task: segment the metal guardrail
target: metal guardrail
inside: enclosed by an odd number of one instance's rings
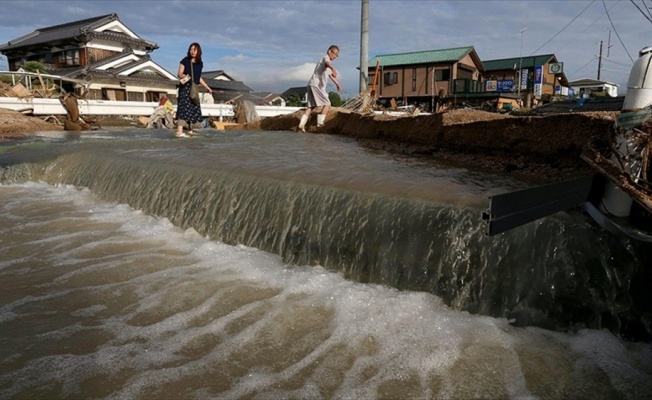
[[[151,115],[159,102],[140,102],[97,100],[87,100],[79,99],[78,104],[81,115],[116,115],[147,116]],[[0,107],[16,111],[31,110],[32,114],[37,116],[60,115],[65,115],[66,111],[58,99],[30,98],[0,97]],[[234,117],[233,106],[228,104],[201,104],[202,115],[206,117]],[[257,113],[262,118],[291,114],[301,109],[300,107],[262,106],[256,106]]]

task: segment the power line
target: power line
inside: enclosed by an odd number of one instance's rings
[[[620,74],[621,74],[626,70],[621,69],[617,69],[605,68],[603,66],[602,70],[605,71]]]
[[[612,21],[606,6],[605,0],[602,0],[603,5],[608,18],[611,25],[614,31],[625,51],[629,57],[633,64],[634,61],[623,42],[614,25]]]
[[[628,64],[617,62],[607,58],[606,57],[603,61],[613,64],[629,68],[631,67],[631,64]]]
[[[644,11],[633,1],[635,0],[630,0],[630,1],[641,13],[646,19],[652,23],[652,16],[650,16],[646,15]],[[646,9],[645,3],[643,0],[643,4]],[[650,14],[649,8],[648,10],[648,14]]]
[[[594,62],[594,61],[597,57],[598,56],[594,56],[591,60],[581,67],[569,75],[572,76],[574,75],[586,67],[590,64]]]
[[[548,44],[549,43],[563,31],[569,26],[587,10],[595,1],[595,0],[592,1],[575,17],[565,26],[546,42],[541,46],[529,55],[533,55]]]
[[[557,51],[561,50],[567,47],[575,41],[579,36],[583,34],[599,21],[607,14],[603,13],[587,27],[577,35],[565,43],[567,44],[557,49]],[[610,10],[617,6],[618,4],[621,0],[620,0],[614,4],[609,10]]]

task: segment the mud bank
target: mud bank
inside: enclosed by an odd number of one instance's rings
[[[0,140],[14,138],[30,133],[41,131],[55,131],[62,130],[62,127],[53,123],[45,122],[39,118],[26,116],[16,111],[0,108]]]

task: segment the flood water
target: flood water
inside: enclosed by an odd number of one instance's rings
[[[638,399],[652,396],[652,344],[631,339],[650,325],[645,266],[652,260],[650,247],[605,233],[580,212],[561,213],[495,237],[486,237],[480,216],[489,195],[525,186],[508,179],[418,159],[409,159],[368,151],[347,138],[279,132],[219,132],[205,129],[201,138],[169,139],[169,131],[128,130],[83,133],[80,140],[67,140],[62,133],[43,133],[28,141],[0,146],[0,161],[4,167],[0,189],[0,398],[316,398],[573,398]]]

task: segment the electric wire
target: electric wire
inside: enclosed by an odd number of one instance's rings
[[[613,23],[610,16],[606,5],[605,0],[602,0],[603,5],[608,18],[611,25],[622,46],[632,62],[633,63],[634,61],[632,57],[629,53]]]
[[[555,52],[559,52],[560,50],[564,49],[573,43],[579,36],[583,34],[599,21],[607,14],[603,13],[582,31],[574,37],[571,39],[567,41],[565,45],[559,48],[557,48]],[[608,9],[611,10],[617,6],[620,1],[620,0],[613,5]]]
[[[542,45],[530,54],[531,57],[533,55],[547,45],[549,43],[562,32],[583,14],[595,1],[596,0],[592,0],[585,8],[566,25],[559,31],[554,35],[547,41]]]
[[[583,69],[590,64],[594,62],[597,58],[597,56],[594,56],[591,60],[581,67],[569,75],[572,76],[574,75]]]
[[[617,62],[607,58],[603,58],[603,61],[620,66],[626,67],[629,68],[631,67],[631,64],[627,64],[619,62]]]
[[[646,15],[644,11],[633,1],[635,0],[630,0],[630,1],[639,11],[646,19],[652,23],[652,16],[650,16]],[[648,10],[648,14],[650,14],[649,8]],[[643,3],[645,7],[645,2],[643,2]]]

